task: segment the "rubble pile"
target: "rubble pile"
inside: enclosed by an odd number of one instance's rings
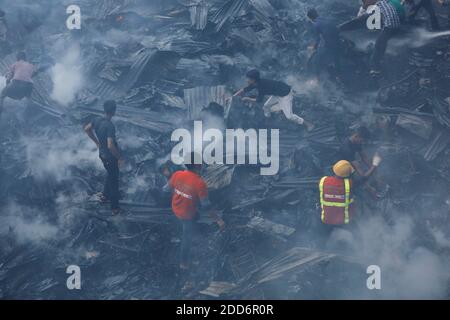
[[[412,261],[418,246],[438,255],[445,263],[449,263],[450,157],[450,46],[447,37],[434,39],[420,48],[406,49],[385,59],[390,69],[383,78],[376,80],[368,75],[367,63],[370,49],[361,50],[348,35],[343,35],[345,74],[340,84],[325,79],[319,84],[308,81],[307,50],[311,37],[305,15],[311,1],[281,0],[98,0],[82,0],[77,3],[82,8],[83,22],[81,30],[66,30],[64,13],[61,17],[52,11],[64,8],[65,2],[47,14],[35,6],[7,5],[14,47],[0,59],[0,73],[5,75],[18,49],[25,49],[33,62],[44,70],[35,77],[31,104],[6,100],[0,129],[0,298],[52,299],[287,298],[364,298],[381,296],[366,289],[366,267],[374,262],[366,256],[330,250],[317,230],[320,223],[317,185],[321,176],[328,174],[340,144],[357,126],[366,125],[376,134],[370,152],[380,151],[384,160],[378,175],[383,181],[380,199],[375,200],[366,194],[360,196],[362,218],[380,217],[392,232],[397,232],[398,217],[406,215],[413,221],[406,251],[401,241],[396,248],[403,255],[399,260]],[[220,232],[208,217],[200,217],[198,236],[194,240],[194,268],[188,276],[180,272],[177,265],[177,252],[180,241],[179,227],[170,207],[170,198],[161,191],[166,181],[160,172],[170,158],[172,130],[192,127],[195,119],[217,128],[280,128],[280,170],[276,176],[260,176],[258,167],[246,165],[211,165],[202,174],[210,190],[210,198],[227,223],[226,229]],[[121,205],[125,213],[113,218],[108,207],[99,204],[95,194],[101,190],[104,172],[93,145],[82,131],[82,125],[95,116],[102,115],[102,102],[113,98],[119,103],[115,121],[119,143],[127,162],[121,173]],[[243,85],[243,76],[250,68],[258,68],[267,77],[286,80],[295,90],[294,111],[315,124],[315,130],[307,132],[277,115],[266,120],[261,108],[250,108],[230,96]],[[358,1],[319,1],[317,9],[343,23],[356,15]],[[67,290],[66,267],[77,264],[82,270],[82,290]],[[450,296],[448,271],[444,271],[438,292],[438,298]],[[65,81],[55,81],[55,70],[66,70]],[[410,292],[389,292],[388,297],[406,297]],[[194,281],[191,288],[182,287],[187,278]],[[75,74],[81,77],[80,83],[70,83]],[[390,235],[381,232],[372,241]],[[364,237],[362,226],[355,235]],[[365,241],[354,240],[364,249]],[[57,93],[62,85],[64,99]]]

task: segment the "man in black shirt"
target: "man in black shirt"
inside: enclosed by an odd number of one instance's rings
[[[271,113],[282,111],[287,119],[294,122],[299,125],[305,125],[308,130],[313,130],[313,125],[306,121],[301,117],[293,113],[293,97],[294,95],[291,87],[284,82],[260,78],[260,72],[257,70],[252,70],[247,73],[248,86],[235,93],[234,96],[240,96],[253,90],[257,90],[258,94],[256,98],[246,97],[242,98],[243,101],[254,103],[263,103],[265,95],[270,97],[265,102],[263,107],[265,116],[269,117]]]
[[[123,165],[123,160],[119,151],[116,139],[115,127],[111,120],[116,111],[116,104],[113,100],[104,102],[104,108],[105,116],[96,118],[86,125],[84,129],[87,134],[96,144],[99,150],[99,156],[107,172],[107,177],[104,186],[104,190],[101,199],[103,202],[110,201],[112,211],[114,215],[120,213],[119,202],[119,166]]]
[[[371,167],[371,162],[363,150],[364,145],[370,138],[370,134],[369,130],[365,127],[359,127],[356,132],[343,142],[343,144],[341,145],[336,158],[340,160],[345,160],[350,162],[359,174],[363,176],[365,175],[360,168],[356,161],[357,153],[361,158],[361,159],[367,166]]]

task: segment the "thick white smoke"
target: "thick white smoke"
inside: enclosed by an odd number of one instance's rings
[[[53,82],[53,90],[51,94],[52,99],[64,106],[67,106],[74,101],[76,94],[83,88],[83,78],[81,68],[82,65],[80,57],[80,50],[79,45],[73,44],[67,51],[58,63],[53,66],[51,70],[51,75]]]
[[[355,233],[347,237],[338,232],[332,234],[332,238],[339,239],[349,243],[352,248],[353,255],[368,265],[378,265],[381,269],[381,289],[377,293],[381,298],[392,299],[433,299],[444,298],[446,294],[447,283],[449,276],[447,269],[447,261],[436,252],[417,243],[416,225],[412,217],[396,213],[397,217],[394,217],[392,222],[388,224],[382,217],[376,215],[362,220]],[[370,296],[369,290],[365,295]]]
[[[26,147],[27,158],[30,172],[38,179],[43,179],[51,177],[59,181],[65,180],[71,178],[71,167],[81,167],[83,168],[96,167],[101,170],[101,164],[98,158],[98,152],[92,142],[82,133],[80,128],[78,132],[67,133],[66,138],[62,139],[58,137],[44,137],[46,142],[38,138],[34,139],[29,137],[22,141]]]

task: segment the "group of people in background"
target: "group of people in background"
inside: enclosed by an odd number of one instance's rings
[[[311,21],[316,37],[314,44],[310,46],[311,55],[317,54],[317,58],[316,67],[319,69],[333,64],[337,75],[341,70],[342,50],[339,39],[339,33],[342,32],[367,28],[367,22],[370,16],[374,14],[373,6],[376,6],[381,16],[381,29],[378,34],[370,61],[370,74],[375,75],[379,75],[382,71],[382,61],[384,57],[389,40],[399,35],[402,25],[415,26],[417,16],[422,10],[426,11],[430,21],[430,27],[432,31],[439,31],[443,29],[435,10],[434,3],[443,7],[448,8],[447,27],[450,27],[450,0],[361,0],[361,6],[356,16],[353,20],[338,26],[332,19],[321,17],[315,9],[310,9],[307,14],[308,19]]]

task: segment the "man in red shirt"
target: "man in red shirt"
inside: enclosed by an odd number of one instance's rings
[[[199,215],[199,211],[207,211],[210,215],[217,223],[222,230],[225,225],[224,221],[212,210],[210,202],[208,198],[208,190],[206,184],[199,174],[201,170],[201,165],[195,164],[191,164],[193,161],[185,161],[186,170],[178,171],[173,174],[164,188],[165,191],[172,191],[172,210],[182,224],[182,236],[180,258],[180,269],[189,269],[189,259],[194,225]],[[194,159],[194,153],[187,155],[192,160]]]

